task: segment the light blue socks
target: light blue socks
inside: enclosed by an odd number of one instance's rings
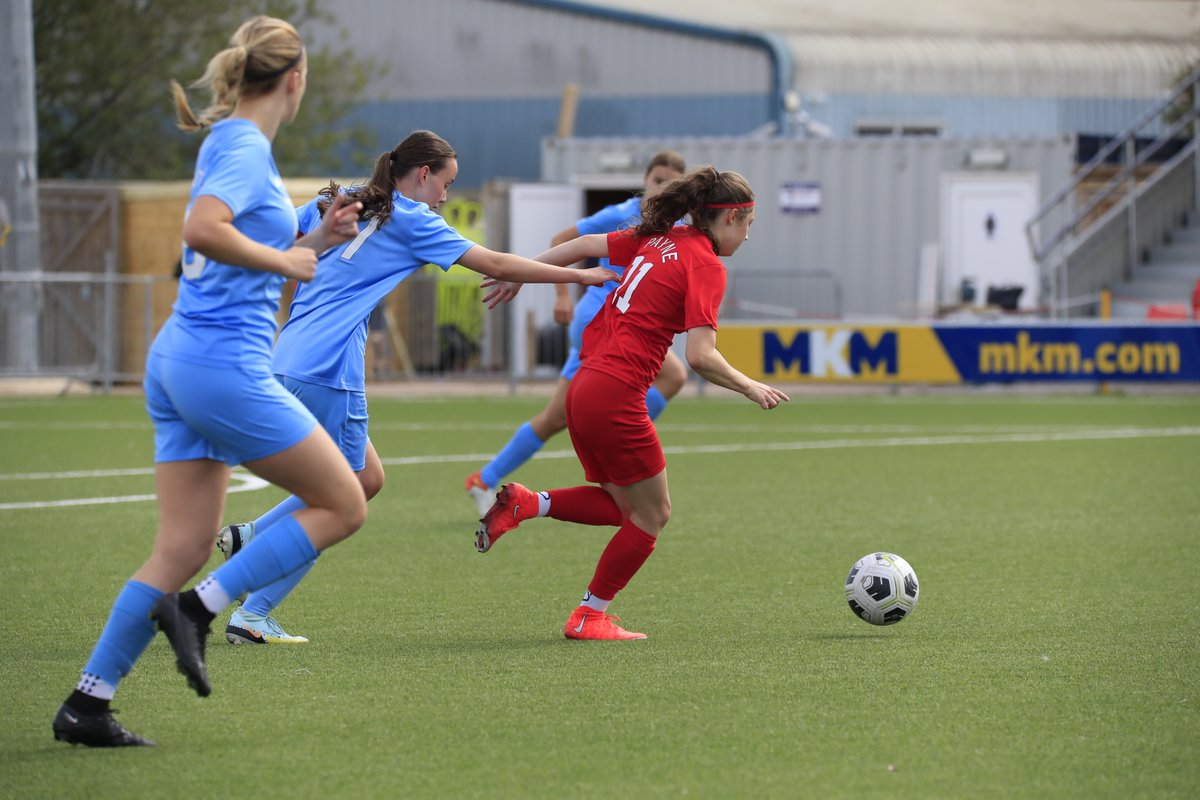
[[[668,403],[667,399],[657,388],[652,385],[648,390],[646,396],[646,405],[649,417],[653,422],[665,409]]]
[[[533,430],[531,425],[526,421],[515,433],[512,438],[490,463],[485,466],[481,472],[481,480],[491,489],[497,488],[504,477],[519,468],[537,453],[542,447],[544,443]]]
[[[318,554],[305,532],[292,515],[288,514],[283,516],[265,532],[257,533],[254,538],[246,547],[210,575],[230,598],[236,598],[243,593],[263,588],[314,562]]]
[[[100,678],[115,689],[121,679],[129,673],[135,663],[155,636],[157,628],[150,618],[150,612],[155,601],[164,593],[146,584],[132,580],[127,582],[116,599],[105,627],[83,671]]]

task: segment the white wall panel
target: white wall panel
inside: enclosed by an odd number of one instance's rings
[[[542,180],[558,183],[588,183],[588,175],[602,174],[603,158],[627,152],[635,163],[644,163],[657,149],[675,149],[694,167],[705,163],[742,173],[755,188],[758,208],[750,239],[727,263],[732,271],[832,271],[841,282],[845,316],[912,316],[916,310],[920,256],[923,245],[940,240],[940,189],[942,173],[963,171],[970,150],[1002,150],[1009,170],[1038,173],[1043,198],[1067,181],[1073,166],[1074,145],[1070,136],[1040,139],[994,140],[886,139],[822,140],[729,138],[595,139],[547,140],[542,147]],[[819,184],[823,204],[814,214],[790,214],[780,207],[780,189],[794,180]],[[763,302],[770,302],[772,289],[764,282]]]

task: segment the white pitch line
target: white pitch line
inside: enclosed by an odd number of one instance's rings
[[[767,432],[776,434],[797,433],[975,433],[1061,431],[1065,428],[1072,430],[1105,430],[1095,425],[1001,425],[997,426],[884,424],[852,425],[819,424],[815,425],[766,423],[760,424],[713,424],[673,422],[662,422],[655,425],[661,432],[722,433],[748,433]],[[510,422],[423,423],[413,422],[380,422],[370,424],[371,431],[434,432],[450,431],[463,432],[490,431],[511,432],[518,423]],[[0,430],[16,429],[25,430],[152,430],[150,423],[115,422],[45,423],[32,423],[0,421]]]
[[[117,469],[68,471],[49,473],[32,473],[0,474],[0,481],[15,480],[67,479],[71,478],[110,477],[151,475],[154,473],[154,468],[139,468]]]
[[[81,422],[34,422],[0,421],[0,429],[41,430],[151,430],[153,425],[149,422],[125,422],[103,421]]]
[[[0,503],[0,510],[15,510],[110,504],[145,501],[152,501],[156,499],[156,494],[139,494],[133,495],[68,499],[53,501],[38,501],[7,503]],[[269,482],[250,473],[234,472],[231,477],[232,482],[227,493],[232,494],[257,490],[271,486]],[[119,471],[124,473],[130,471]]]
[[[665,447],[663,452],[670,455],[845,449],[855,448],[949,446],[955,445],[1092,441],[1145,438],[1200,437],[1200,427],[1173,427],[1169,428],[1128,428],[1048,432],[1008,433],[1004,434],[900,437],[877,439],[837,439],[797,442],[768,442],[752,444],[729,444]],[[46,508],[154,500],[155,494],[114,497],[84,498],[65,500],[0,504],[0,510]],[[382,458],[382,464],[390,466],[407,466],[446,463],[476,463],[491,460],[493,453],[476,453]],[[120,476],[153,474],[151,468],[0,475],[0,480],[6,480]],[[229,493],[252,491],[270,486],[267,481],[247,473],[235,472],[232,477],[242,483],[229,489]],[[540,451],[535,458],[548,459],[575,458],[574,450]]]
[[[1200,427],[1178,427],[1174,428],[1135,428],[1087,430],[1043,433],[1012,433],[1008,434],[902,437],[878,439],[839,439],[796,442],[768,442],[752,444],[730,444],[664,447],[664,453],[670,455],[815,450],[884,447],[908,447],[979,444],[1028,443],[1108,440],[1138,438],[1170,438],[1200,436]],[[427,464],[489,461],[495,454],[469,454],[461,455],[396,457],[381,459],[383,464],[397,466]],[[539,451],[535,458],[575,458],[574,450]]]
[[[981,436],[905,437],[881,439],[849,439],[783,443],[765,443],[748,447],[733,445],[712,445],[677,449],[664,447],[664,453],[711,453],[787,451],[887,447],[910,447],[970,444],[1037,443],[1052,442],[1091,441],[1144,438],[1172,438],[1200,436],[1200,426],[1156,429],[1117,429],[1040,434],[1036,433],[987,435]]]

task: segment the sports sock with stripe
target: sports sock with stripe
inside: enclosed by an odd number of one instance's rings
[[[111,699],[121,679],[128,674],[137,660],[155,636],[157,628],[150,618],[150,611],[155,601],[163,595],[161,591],[145,583],[129,580],[115,600],[108,620],[85,667],[77,689],[86,694],[103,699]]]

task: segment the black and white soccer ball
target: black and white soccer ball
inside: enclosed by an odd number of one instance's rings
[[[877,552],[860,558],[850,570],[845,583],[845,598],[852,611],[863,620],[874,625],[890,625],[900,622],[914,611],[919,595],[919,583],[914,570],[904,559],[892,553]]]

